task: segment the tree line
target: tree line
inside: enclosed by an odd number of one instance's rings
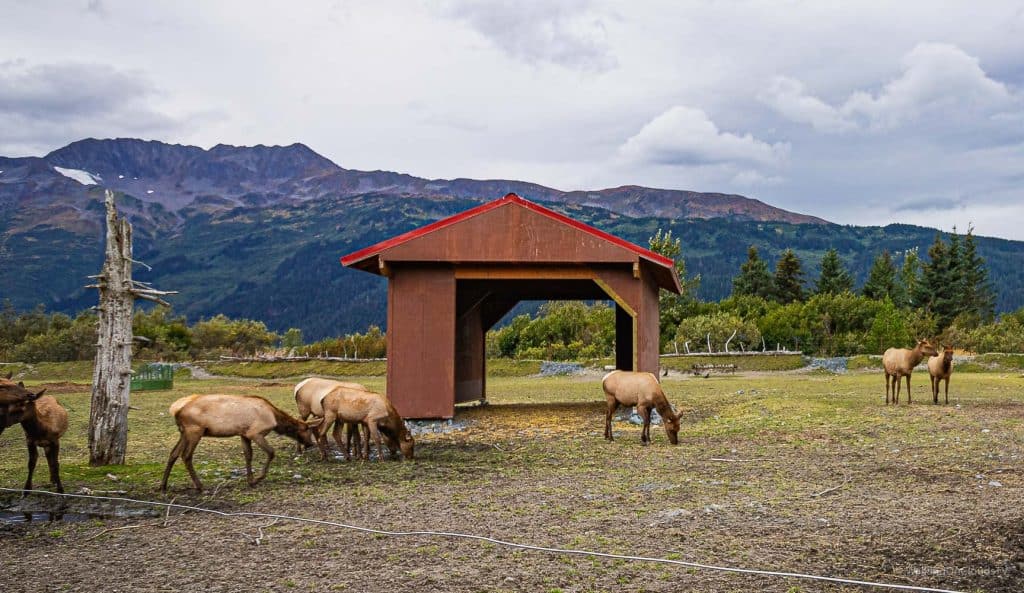
[[[184,316],[176,315],[167,307],[158,306],[147,310],[140,308],[135,311],[133,319],[134,348],[136,356],[141,359],[174,361],[216,358],[220,356],[249,356],[273,350],[283,355],[378,358],[386,355],[386,337],[379,327],[372,326],[364,333],[355,333],[305,344],[300,330],[293,328],[279,334],[269,330],[263,322],[249,319],[233,319],[221,314],[189,325]],[[96,354],[97,316],[88,309],[73,318],[63,313],[48,313],[41,304],[31,311],[19,314],[8,300],[0,308],[0,360],[26,362],[92,360]]]
[[[684,288],[681,295],[660,291],[660,336],[662,352],[696,352],[729,350],[740,351],[783,348],[821,356],[880,353],[889,347],[910,345],[916,337],[933,337],[972,351],[1024,351],[1024,309],[994,318],[995,294],[983,259],[977,253],[972,228],[963,236],[953,232],[947,241],[938,233],[925,261],[912,249],[896,256],[885,250],[876,255],[866,282],[856,289],[853,276],[834,248],[825,253],[817,279],[808,281],[802,260],[792,248],[784,251],[772,270],[754,245],[748,249],[747,258],[732,281],[732,295],[718,302],[701,302],[695,296],[702,278],[688,275],[679,239],[659,229],[649,240],[651,250],[674,259]],[[489,355],[525,358],[575,359],[611,356],[614,343],[614,311],[605,304],[553,303],[543,306],[536,316],[518,315],[511,323],[488,334]]]

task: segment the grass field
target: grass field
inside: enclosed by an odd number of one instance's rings
[[[602,439],[604,406],[599,373],[569,377],[490,377],[489,405],[458,410],[459,431],[418,436],[415,462],[318,462],[313,450],[296,458],[292,441],[273,435],[278,454],[266,482],[251,490],[237,474],[243,464],[238,439],[204,439],[195,456],[208,493],[195,494],[181,465],[172,472],[170,499],[225,509],[286,513],[388,529],[455,530],[530,543],[776,570],[805,572],[972,591],[1019,591],[1024,578],[1024,378],[1018,373],[973,373],[953,376],[950,406],[932,406],[925,376],[916,375],[914,405],[884,407],[884,382],[878,374],[761,373],[665,380],[665,390],[684,416],[679,446],[671,447],[660,428],[652,428],[653,446],[641,447],[638,427],[617,421],[614,443]],[[861,591],[839,585],[574,557],[547,556],[471,542],[420,538],[396,540],[300,524],[173,514],[167,518],[102,518],[85,522],[0,527],[0,557],[13,559],[0,579],[16,579],[30,590],[91,590],[101,586],[139,590],[328,590],[383,591],[395,588],[462,591]],[[291,381],[236,379],[178,380],[175,391],[134,394],[130,419],[128,466],[91,468],[86,463],[87,392],[71,383],[52,386],[71,415],[71,427],[63,441],[62,472],[67,490],[116,490],[132,497],[163,500],[157,489],[166,456],[178,436],[166,406],[181,394],[218,392],[259,394],[292,411]],[[0,435],[0,486],[17,489],[24,479],[25,452],[19,427]],[[0,496],[0,506],[45,507],[43,499]],[[355,377],[372,388],[382,389],[382,376]],[[56,384],[55,378],[34,375],[29,384]],[[182,571],[183,562],[201,563],[204,569]],[[40,467],[35,481],[46,482],[46,467]],[[252,544],[261,527],[265,537]]]

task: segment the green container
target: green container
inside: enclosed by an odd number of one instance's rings
[[[131,391],[167,390],[173,388],[173,382],[174,370],[172,365],[160,363],[149,363],[144,365],[137,371],[133,374],[131,382]]]

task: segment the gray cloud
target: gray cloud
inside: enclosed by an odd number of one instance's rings
[[[897,212],[920,211],[942,211],[963,208],[966,204],[964,199],[959,197],[934,197],[908,200],[893,206],[892,209]]]
[[[573,0],[554,2],[543,0],[527,0],[520,2],[510,2],[502,0],[447,0],[438,5],[441,14],[466,23],[511,57],[530,64],[546,62],[589,71],[605,71],[615,67],[617,63],[607,42],[606,15],[599,14],[591,0]]]
[[[186,120],[173,117],[155,108],[151,102],[161,94],[142,72],[117,69],[105,64],[66,62],[39,64],[30,64],[24,61],[0,62],[0,126],[5,132],[0,141],[0,152],[7,154],[35,152],[56,142],[64,142],[87,136],[107,137],[121,135],[159,136],[171,133],[186,125]]]

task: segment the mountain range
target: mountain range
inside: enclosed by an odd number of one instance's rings
[[[424,179],[396,172],[346,170],[302,144],[246,147],[218,145],[209,149],[134,139],[85,139],[40,157],[0,158],[0,268],[4,271],[0,295],[22,310],[43,302],[49,309],[73,313],[95,303],[96,294],[83,288],[86,276],[97,272],[102,261],[103,189],[119,191],[118,206],[134,225],[135,257],[153,267],[152,272],[137,266],[136,277],[182,293],[174,298],[175,310],[193,319],[218,313],[262,319],[273,329],[301,328],[308,339],[363,329],[370,323],[383,324],[386,301],[384,279],[340,267],[339,255],[512,192],[642,245],[657,228],[672,229],[681,240],[689,272],[702,274],[700,297],[711,299],[724,297],[749,245],[755,243],[770,260],[787,248],[794,248],[812,271],[827,248],[835,247],[858,279],[863,279],[874,256],[884,248],[898,254],[915,247],[924,253],[938,231],[915,226],[859,227],[837,225],[815,217],[786,211],[744,196],[627,186],[593,191],[564,191],[517,180]],[[1006,311],[1024,305],[1023,242],[979,237],[979,251],[988,261],[999,295],[998,309]]]

